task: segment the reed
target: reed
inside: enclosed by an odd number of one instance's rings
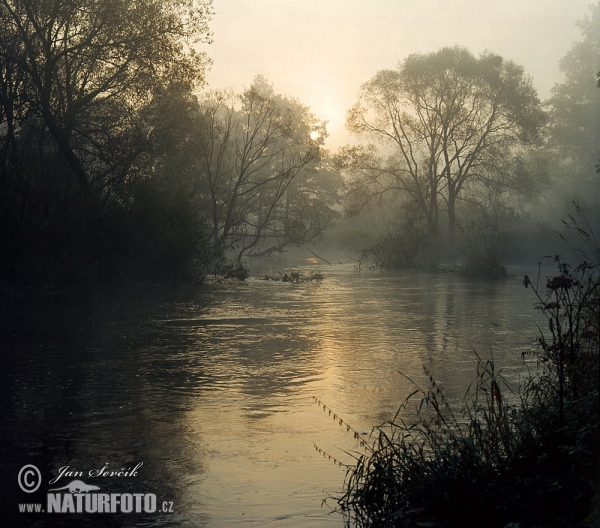
[[[332,419],[336,423],[341,427],[345,428],[347,433],[352,434],[360,448],[364,449],[368,452],[372,452],[371,446],[364,440],[362,435],[357,431],[347,422],[317,397],[313,395],[313,401],[321,408],[323,412],[328,414]],[[331,459],[335,458],[321,450],[315,445],[317,449],[321,454],[325,453]],[[344,463],[339,465],[345,465]]]
[[[363,445],[363,452],[347,470],[343,493],[336,500],[347,526],[372,527],[479,527],[483,528],[568,527],[600,526],[598,515],[600,416],[600,250],[585,229],[577,227],[588,248],[587,257],[572,267],[555,258],[559,273],[547,280],[545,292],[541,291],[526,277],[523,285],[534,290],[538,307],[548,319],[548,330],[541,329],[533,354],[539,359],[537,368],[526,373],[520,388],[513,393],[493,359],[485,360],[477,356],[477,374],[457,410],[451,405],[431,373],[425,372],[425,387],[413,381],[414,390],[405,400],[392,420],[374,429],[372,445]]]

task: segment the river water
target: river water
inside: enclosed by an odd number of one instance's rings
[[[475,353],[494,360],[508,380],[516,385],[522,372],[521,353],[528,350],[536,333],[535,299],[518,278],[500,282],[469,280],[451,274],[357,272],[352,265],[313,266],[324,274],[323,283],[294,284],[264,280],[257,274],[243,282],[227,282],[188,287],[141,287],[101,291],[36,301],[11,302],[4,306],[0,325],[2,410],[0,466],[2,477],[3,513],[13,526],[164,526],[217,528],[223,526],[342,527],[342,516],[332,512],[334,497],[342,488],[346,471],[329,458],[348,464],[362,451],[344,424],[349,424],[366,440],[373,427],[390,419],[413,387],[406,377],[425,384],[424,369],[440,382],[450,400],[458,403],[475,373]],[[76,478],[107,493],[155,493],[158,506],[171,512],[116,514],[17,514],[18,503],[46,503],[47,490],[70,484]],[[42,476],[41,488],[29,495],[18,488],[19,469],[28,464],[36,465]],[[105,467],[107,471],[129,470],[133,475],[90,477],[89,472]],[[277,275],[281,263],[274,263],[271,275]]]

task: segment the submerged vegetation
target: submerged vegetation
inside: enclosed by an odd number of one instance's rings
[[[290,273],[286,272],[278,277],[273,277],[266,275],[262,280],[273,281],[278,281],[297,284],[312,282],[321,283],[324,279],[323,274],[317,271],[312,271],[308,274],[301,271],[291,271]]]
[[[597,526],[600,477],[600,250],[592,235],[571,218],[567,226],[576,230],[584,244],[584,249],[577,248],[580,264],[572,266],[555,257],[559,273],[547,279],[545,294],[526,275],[523,286],[533,289],[538,306],[548,322],[548,329],[540,329],[536,347],[531,352],[537,359],[537,366],[527,374],[517,393],[512,393],[493,360],[479,360],[476,380],[466,393],[460,411],[453,408],[431,374],[427,373],[428,387],[422,387],[414,381],[415,390],[404,402],[393,420],[375,429],[374,445],[363,444],[363,452],[348,470],[344,494],[337,499],[348,525],[367,527],[458,527],[471,526],[497,528],[568,526],[579,527]],[[416,420],[403,417],[416,397],[420,400]]]

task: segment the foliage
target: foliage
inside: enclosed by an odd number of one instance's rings
[[[424,526],[455,527],[472,526],[485,527],[592,526],[596,523],[600,459],[599,447],[600,381],[600,253],[590,234],[575,224],[573,228],[578,230],[593,252],[574,269],[558,261],[558,275],[547,280],[545,297],[534,288],[541,309],[548,319],[549,334],[541,333],[536,353],[540,368],[529,375],[518,394],[511,394],[492,360],[484,361],[478,358],[477,379],[466,393],[460,413],[455,412],[432,376],[428,374],[429,388],[422,388],[417,384],[392,421],[375,429],[377,438],[348,470],[344,494],[337,500],[349,526],[410,527]],[[403,417],[415,395],[421,396],[416,421]],[[523,284],[534,287],[527,276]]]
[[[387,192],[400,193],[410,198],[419,208],[426,221],[431,234],[438,234],[441,212],[445,209],[450,239],[455,235],[457,203],[472,184],[512,186],[514,178],[525,174],[515,173],[512,159],[518,150],[537,141],[545,119],[535,89],[521,67],[494,54],[486,53],[477,58],[463,48],[455,47],[424,55],[412,54],[395,70],[382,70],[362,86],[358,101],[348,112],[347,126],[352,132],[377,141],[378,147],[372,145],[343,148],[338,155],[338,164],[352,176],[351,191],[359,195],[358,206]]]
[[[417,267],[421,269],[436,269],[439,254],[435,249],[435,238],[428,231],[426,223],[420,211],[413,207],[405,206],[396,217],[395,221],[386,226],[386,230],[375,244],[361,251],[359,262],[359,267],[364,264],[373,269],[408,269]]]
[[[592,174],[600,156],[600,98],[595,77],[600,63],[600,3],[596,2],[590,5],[590,14],[578,23],[583,39],[574,43],[569,51],[561,60],[560,67],[565,76],[565,81],[554,86],[551,97],[548,102],[550,109],[550,132],[549,145],[563,157],[570,161],[569,170],[585,177]]]
[[[208,246],[206,220],[192,199],[182,199],[182,190],[168,177],[157,176],[141,180],[132,186],[129,203],[126,208],[122,208],[112,225],[112,238],[119,244],[114,246],[116,253],[127,267],[123,269],[123,279],[132,278],[149,282],[176,281],[182,278],[191,278],[191,262],[199,257],[205,251],[204,246]]]
[[[39,2],[20,0],[3,0],[0,4],[2,69],[1,76],[0,120],[5,126],[2,149],[4,172],[18,161],[19,139],[23,134],[35,135],[45,159],[60,158],[63,167],[85,192],[105,189],[116,179],[126,179],[139,147],[143,148],[144,133],[136,127],[136,114],[148,101],[157,85],[177,81],[193,86],[203,79],[206,58],[192,50],[188,44],[206,41],[208,37],[207,19],[210,15],[209,3],[184,0],[151,0],[133,3],[126,0],[54,0]]]
[[[192,90],[203,84],[207,57],[192,47],[210,40],[207,23],[212,13],[209,0],[150,0],[144,3],[121,0],[52,0],[41,2],[2,0],[0,4],[0,233],[0,281],[36,290],[129,280],[148,281],[171,281],[189,272],[190,260],[206,252],[205,222],[184,166],[190,160],[180,153],[187,140],[182,108],[190,109]]]
[[[509,214],[492,206],[488,209],[479,209],[471,213],[466,222],[460,226],[460,236],[459,241],[463,258],[460,267],[460,272],[468,276],[496,279],[507,277],[507,269],[502,257],[506,252],[507,238],[508,232],[514,222]]]
[[[244,280],[249,277],[249,272],[248,268],[236,260],[236,261],[227,264],[217,271],[224,276],[225,279],[229,279],[234,278],[240,280]]]

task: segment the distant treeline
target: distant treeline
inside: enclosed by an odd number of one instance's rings
[[[532,80],[520,66],[488,51],[477,58],[462,47],[447,48],[431,53],[410,55],[394,70],[382,70],[361,87],[357,103],[348,112],[347,127],[366,142],[340,149],[335,159],[347,179],[346,210],[350,218],[338,234],[360,251],[360,261],[379,268],[430,268],[451,267],[472,275],[503,276],[508,262],[536,259],[556,247],[553,231],[561,225],[556,222],[573,212],[573,200],[587,211],[587,219],[596,229],[600,224],[597,207],[600,196],[596,166],[600,158],[600,92],[597,88],[597,76],[600,63],[600,3],[591,6],[591,15],[579,24],[584,39],[575,43],[559,64],[566,80],[554,87],[548,101],[541,103]],[[377,230],[364,226],[377,225]]]
[[[0,279],[3,284],[25,288],[55,287],[129,281],[203,280],[207,273],[233,270],[225,262],[224,252],[233,250],[239,259],[246,254],[267,254],[317,238],[335,215],[333,208],[341,181],[322,164],[321,147],[326,136],[325,126],[296,100],[278,96],[264,79],[259,78],[242,94],[214,92],[197,95],[203,86],[207,57],[194,48],[210,39],[208,28],[211,10],[209,1],[190,3],[183,0],[132,2],[126,0],[33,2],[13,0],[0,3],[0,73]]]
[[[238,274],[244,256],[266,256],[309,242],[317,243],[328,230],[327,243],[357,251],[380,267],[435,267],[445,260],[460,263],[469,273],[502,274],[504,262],[526,234],[548,230],[536,210],[540,204],[557,214],[567,193],[577,192],[588,200],[597,196],[594,166],[600,156],[600,98],[595,77],[600,56],[600,3],[592,7],[592,16],[581,24],[584,40],[575,44],[560,64],[566,76],[544,108],[523,68],[490,52],[476,57],[460,46],[407,57],[396,70],[382,70],[362,86],[357,102],[348,112],[347,127],[365,141],[330,154],[323,149],[327,125],[296,99],[278,95],[268,81],[259,75],[243,93],[205,90],[206,54],[196,51],[210,40],[211,1],[159,0],[44,1],[4,0],[0,1],[0,285],[10,291],[127,282],[201,281],[210,273]]]

